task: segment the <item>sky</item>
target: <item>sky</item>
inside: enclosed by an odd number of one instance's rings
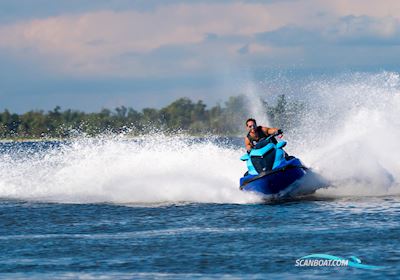
[[[400,0],[375,1],[363,0],[267,0],[263,1],[207,0],[192,1],[162,0],[0,0],[0,110],[8,109],[20,113],[32,110],[49,110],[58,105],[65,109],[92,111],[120,106],[132,107],[139,110],[146,107],[160,108],[181,97],[204,101],[208,104],[225,101],[227,97],[240,94],[245,84],[261,75],[263,79],[268,79],[268,72],[295,71],[305,74],[315,71],[377,70],[396,69],[400,62]]]

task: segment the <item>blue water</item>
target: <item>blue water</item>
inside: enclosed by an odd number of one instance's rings
[[[226,204],[197,204],[158,206],[140,206],[97,204],[54,204],[4,200],[0,204],[0,252],[0,277],[65,278],[88,277],[96,278],[100,276],[106,279],[121,278],[206,278],[275,278],[286,279],[299,278],[308,279],[321,276],[344,278],[350,276],[368,280],[372,277],[383,279],[392,279],[399,273],[400,206],[398,197],[379,198],[369,198],[326,200],[305,200],[271,204],[242,205]],[[313,253],[323,253],[341,256],[357,256],[366,264],[388,266],[382,270],[370,271],[348,267],[338,267],[300,268],[295,266],[295,259]]]
[[[69,279],[83,278],[88,279],[188,279],[192,278],[261,279],[332,279],[397,279],[400,271],[400,197],[395,195],[389,196],[341,196],[335,197],[313,196],[301,199],[268,203],[206,203],[186,202],[144,203],[87,202],[75,203],[49,202],[44,199],[21,199],[29,188],[14,186],[15,191],[0,199],[0,278]],[[385,267],[378,270],[367,270],[349,267],[295,267],[296,259],[314,253],[329,254],[347,258],[355,255],[365,264]],[[19,157],[23,155],[34,164],[31,154],[43,149],[49,151],[60,146],[55,144],[32,144],[2,144],[3,161],[12,156]],[[58,165],[52,161],[46,168]],[[46,162],[47,158],[32,156]]]

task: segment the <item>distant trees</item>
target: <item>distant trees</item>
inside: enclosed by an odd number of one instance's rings
[[[6,110],[0,113],[0,138],[37,138],[46,137],[65,138],[77,132],[83,132],[90,135],[94,135],[108,131],[117,133],[128,128],[132,129],[132,133],[136,134],[153,129],[160,129],[166,132],[178,130],[193,134],[213,133],[219,135],[232,135],[242,132],[244,121],[252,114],[248,98],[242,94],[228,99],[223,105],[217,104],[209,109],[201,100],[194,102],[188,98],[180,98],[162,109],[146,108],[140,111],[122,106],[118,107],[113,110],[103,109],[97,113],[89,113],[68,109],[63,111],[59,105],[49,112],[39,111],[30,111],[19,115]],[[289,129],[295,125],[296,116],[300,114],[303,109],[303,105],[295,102],[290,102],[282,95],[277,98],[276,104],[271,106],[264,101],[260,100],[273,126]]]
[[[303,103],[295,102],[291,102],[287,99],[285,95],[279,95],[276,101],[276,106],[270,106],[266,105],[267,107],[267,112],[269,119],[275,126],[283,129],[284,130],[290,130],[294,129],[302,118],[301,116],[305,110],[305,106]]]

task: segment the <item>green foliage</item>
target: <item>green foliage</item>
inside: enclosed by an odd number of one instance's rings
[[[145,108],[141,111],[137,111],[132,108],[128,108],[124,106],[118,107],[113,110],[103,109],[97,113],[86,113],[69,109],[62,111],[59,105],[49,112],[39,111],[30,111],[20,115],[12,113],[7,110],[0,113],[0,138],[36,138],[47,137],[64,138],[73,135],[76,131],[85,133],[89,135],[95,135],[107,131],[119,133],[130,127],[135,134],[146,132],[156,129],[161,129],[167,132],[182,131],[194,134],[212,133],[222,135],[232,135],[244,132],[244,121],[252,114],[248,98],[242,95],[229,98],[223,105],[217,104],[209,109],[201,100],[194,102],[188,98],[180,98],[162,109]],[[265,101],[259,100],[265,108],[272,126],[279,127],[285,130],[290,129],[296,126],[296,121],[304,108],[302,104],[288,101],[285,95],[279,95],[274,106],[269,106]]]

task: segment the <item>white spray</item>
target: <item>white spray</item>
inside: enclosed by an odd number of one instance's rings
[[[69,144],[47,150],[43,153],[38,152],[24,158],[15,154],[3,154],[0,164],[0,197],[50,201],[84,203],[93,202],[136,203],[206,202],[213,203],[253,203],[261,200],[254,195],[241,192],[238,186],[238,180],[244,169],[239,159],[241,151],[232,148],[219,146],[210,142],[196,143],[180,137],[167,137],[162,135],[155,137],[149,136],[133,140],[119,137],[109,138],[105,137],[96,139],[84,138],[78,139]]]
[[[399,184],[400,165],[397,158],[400,152],[400,97],[400,79],[397,73],[384,72],[377,74],[371,74],[359,73],[343,75],[333,79],[325,79],[310,83],[304,88],[304,100],[307,105],[307,113],[302,119],[302,123],[298,129],[296,135],[292,135],[291,150],[331,182],[334,187],[318,192],[331,195],[387,195],[400,193]]]

